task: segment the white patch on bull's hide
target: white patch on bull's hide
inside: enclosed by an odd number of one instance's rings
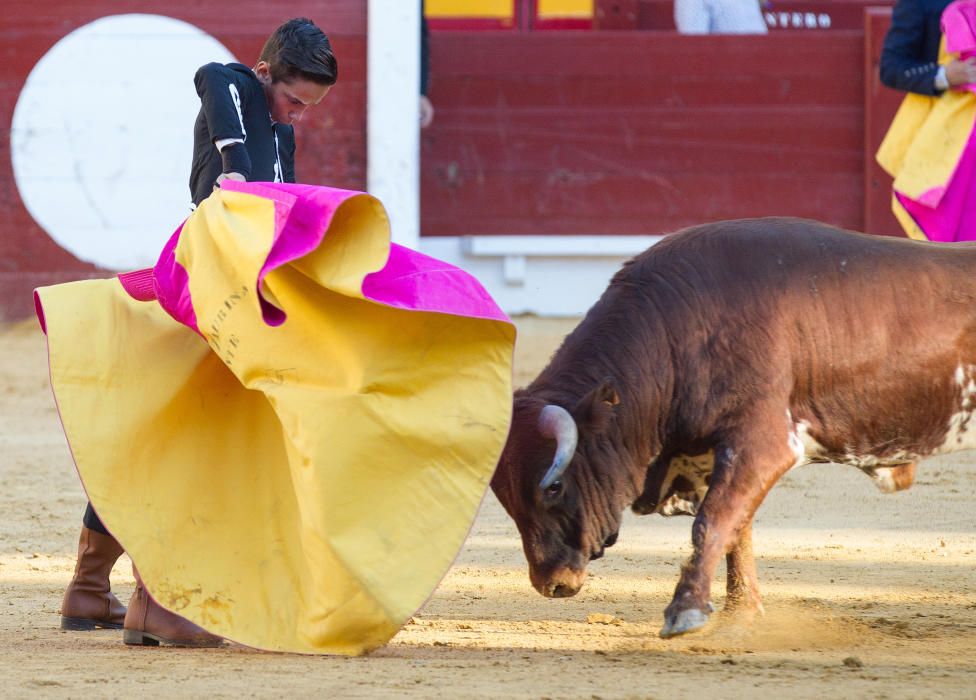
[[[976,449],[976,429],[971,429],[970,422],[973,415],[976,398],[976,365],[958,365],[954,374],[955,383],[960,387],[959,411],[951,415],[945,436],[941,445],[937,447],[933,454],[940,454],[969,449]]]
[[[834,457],[834,461],[859,468],[872,478],[879,489],[886,493],[898,490],[892,475],[893,468],[931,456],[969,449],[976,449],[976,425],[969,426],[976,407],[976,365],[958,365],[953,372],[953,379],[960,390],[958,402],[959,410],[950,416],[942,443],[930,452],[922,453],[912,450],[900,450],[881,456],[870,454],[860,454],[849,446],[842,457]]]
[[[968,409],[957,412],[950,417],[949,424],[943,443],[932,453],[935,455],[970,449],[976,449],[976,426],[969,426],[973,413],[972,409]]]
[[[809,463],[821,457],[825,452],[823,446],[809,434],[810,423],[802,419],[794,422],[791,411],[787,410],[786,415],[788,424],[790,427],[788,435],[789,448],[796,458],[793,468]]]
[[[667,473],[662,483],[657,506],[653,512],[666,516],[681,514],[695,515],[708,490],[707,480],[713,471],[714,453],[710,451],[703,454],[694,456],[677,455],[670,460]],[[684,477],[690,484],[690,488],[672,492],[674,481],[679,477]]]
[[[871,477],[877,488],[884,493],[895,493],[898,489],[893,478],[893,467],[881,467],[872,469],[866,469],[862,470]]]
[[[802,464],[807,464],[806,451],[797,430],[795,428],[789,432],[788,438],[789,448],[795,458],[793,468]]]

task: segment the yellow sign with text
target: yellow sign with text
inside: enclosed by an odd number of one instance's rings
[[[593,14],[594,4],[593,0],[538,0],[538,8],[537,15],[539,19],[555,19],[570,18],[574,19],[578,18],[583,19],[592,18]]]
[[[426,0],[425,13],[428,18],[479,18],[503,20],[513,20],[515,13],[515,2],[511,0]],[[537,15],[538,19],[589,18],[593,16],[594,0],[537,0]]]
[[[512,0],[427,0],[425,7],[425,15],[429,18],[468,17],[500,19],[514,19],[514,4]]]

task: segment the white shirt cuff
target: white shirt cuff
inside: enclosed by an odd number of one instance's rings
[[[222,151],[226,146],[236,143],[244,143],[244,139],[234,138],[228,138],[215,141],[215,145],[218,151]]]

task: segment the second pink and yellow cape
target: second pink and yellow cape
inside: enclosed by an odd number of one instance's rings
[[[877,161],[894,179],[892,202],[893,211],[907,234],[912,238],[945,242],[968,240],[976,240],[976,218],[971,215],[976,193],[976,85],[969,85],[963,90],[947,90],[938,97],[910,94],[903,101],[877,153]],[[957,0],[946,8],[942,16],[944,40],[939,63],[946,64],[952,55],[964,59],[976,54],[976,0]]]

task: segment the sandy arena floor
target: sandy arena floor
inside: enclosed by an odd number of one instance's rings
[[[0,327],[0,595],[0,662],[3,697],[204,697],[281,696],[343,698],[375,697],[638,698],[976,698],[976,499],[976,454],[952,456],[923,465],[911,491],[885,496],[857,471],[833,465],[804,467],[791,473],[775,488],[758,515],[754,538],[768,616],[749,630],[717,619],[706,632],[667,642],[655,636],[688,547],[691,519],[627,516],[618,545],[590,567],[591,577],[582,593],[573,599],[546,600],[531,589],[516,530],[493,496],[489,495],[457,562],[428,603],[388,646],[362,659],[264,654],[239,647],[214,650],[126,649],[119,632],[67,633],[58,630],[60,596],[72,572],[83,500],[47,385],[44,340],[32,322]],[[521,319],[516,382],[524,385],[544,363],[573,322]],[[126,601],[134,585],[124,557],[115,571],[116,592]],[[724,596],[724,570],[720,570],[712,595],[719,608]]]

